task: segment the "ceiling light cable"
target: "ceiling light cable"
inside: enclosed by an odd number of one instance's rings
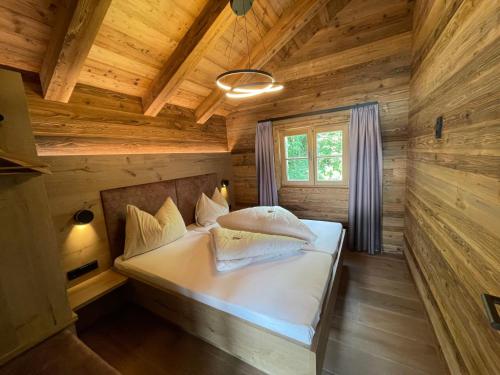
[[[248,68],[229,70],[219,75],[216,79],[216,85],[221,89],[226,91],[226,96],[230,98],[247,98],[266,93],[270,93],[282,90],[284,86],[276,82],[271,73],[257,69],[252,69],[251,60],[249,33],[246,14],[251,10],[254,16],[259,37],[260,37],[264,50],[265,57],[270,58],[269,51],[265,43],[263,34],[258,23],[262,23],[262,28],[264,29],[264,22],[258,18],[254,9],[252,8],[253,0],[230,0],[231,7],[236,16],[233,33],[229,47],[228,64],[229,66],[236,32],[238,25],[244,31],[246,40],[247,57],[248,61]],[[244,17],[244,29],[239,23],[238,17]]]
[[[261,39],[264,49],[266,56],[269,56],[268,50],[265,43],[263,34],[260,29],[259,24],[260,19],[258,19],[255,11],[252,6],[252,8],[251,9],[255,19],[259,35]],[[264,24],[262,20],[261,24],[262,23],[263,28],[264,28]]]

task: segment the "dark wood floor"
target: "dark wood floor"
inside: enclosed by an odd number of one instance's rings
[[[347,252],[340,295],[330,336],[324,368],[324,375],[365,374],[445,374],[446,370],[436,348],[433,334],[404,260],[386,256],[370,256]],[[261,374],[258,370],[171,325],[163,320],[138,307],[126,306],[122,311],[101,319],[79,335],[83,341],[112,365],[124,374]]]

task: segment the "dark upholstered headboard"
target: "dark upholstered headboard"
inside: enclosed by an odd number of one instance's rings
[[[101,197],[103,208],[111,256],[113,260],[117,257],[123,254],[125,235],[126,209],[127,204],[131,204],[136,206],[140,209],[154,215],[169,195],[177,206],[187,226],[195,222],[195,207],[198,199],[203,192],[210,197],[217,185],[217,174],[208,174],[190,177],[112,189],[101,191]]]

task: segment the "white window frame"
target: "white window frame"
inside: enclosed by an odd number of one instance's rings
[[[312,161],[312,148],[311,139],[309,133],[309,129],[301,128],[297,129],[290,129],[282,132],[280,139],[281,149],[282,150],[280,160],[281,158],[281,174],[287,184],[283,184],[283,179],[282,182],[283,185],[294,186],[301,186],[312,185],[312,181],[314,177],[313,173],[314,173],[313,169],[314,167]],[[302,135],[302,134],[306,134],[307,144],[307,158],[309,165],[309,172],[308,181],[295,181],[287,179],[287,164],[286,151],[284,142],[286,136]]]
[[[291,128],[277,128],[277,136],[279,152],[278,151],[281,180],[281,186],[312,187],[310,186],[321,187],[348,187],[349,175],[349,159],[348,146],[349,142],[348,125],[317,125],[299,126]],[[316,138],[316,133],[331,131],[343,131],[342,138],[342,181],[318,181],[317,176],[317,166],[318,162]],[[307,138],[309,167],[309,181],[289,181],[287,174],[286,152],[285,147],[285,137],[300,134],[306,134]]]

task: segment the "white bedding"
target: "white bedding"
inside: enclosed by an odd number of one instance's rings
[[[275,235],[280,235],[298,238],[310,242],[314,242],[317,237],[306,225],[290,211],[280,206],[256,206],[233,211],[217,218],[217,222],[220,226],[228,229]]]
[[[319,251],[303,251],[300,255],[253,264],[241,269],[226,273],[220,273],[215,270],[213,256],[210,246],[209,226],[203,228],[192,226],[188,227],[188,233],[181,239],[148,253],[124,261],[120,257],[115,260],[115,267],[122,272],[134,278],[148,282],[161,288],[174,291],[295,340],[310,346],[320,315],[322,302],[326,289],[329,274],[335,251],[332,244],[340,242],[334,236],[333,223],[320,224],[303,221],[309,226],[317,229],[318,238],[315,243]],[[329,238],[321,239],[322,233]]]
[[[342,223],[300,219],[305,224],[317,235],[317,239],[311,244],[307,244],[304,246],[304,250],[327,252],[333,256],[336,252],[340,244],[339,244],[343,228]],[[219,226],[218,224],[202,227],[193,224],[188,226],[188,230],[192,230],[202,232],[207,232],[212,228]]]

